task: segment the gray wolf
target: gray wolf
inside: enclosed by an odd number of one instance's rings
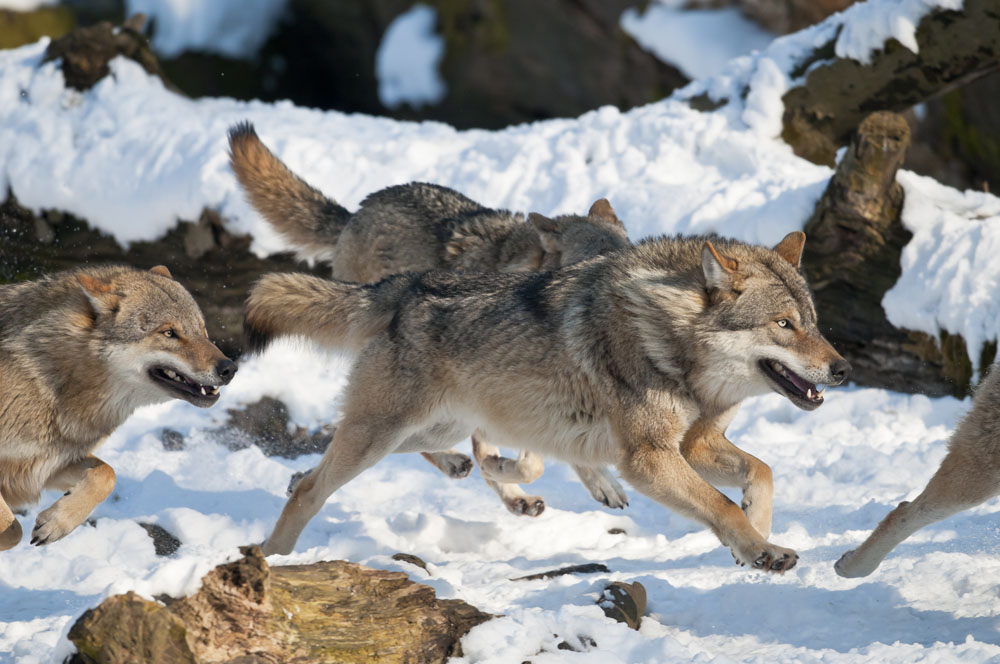
[[[865,541],[855,549],[847,552],[835,563],[835,571],[842,577],[862,577],[871,574],[895,547],[919,529],[977,505],[1000,493],[1000,372],[995,366],[975,392],[971,410],[958,425],[949,442],[948,451],[940,466],[921,493],[913,501],[903,501],[883,519]]]
[[[297,484],[264,548],[266,554],[290,552],[304,527],[332,492],[389,453],[444,449],[478,429],[496,440],[583,465],[613,464],[638,491],[710,528],[741,564],[779,572],[796,565],[795,551],[769,543],[773,486],[770,467],[728,442],[723,433],[743,398],[775,390],[806,411],[820,407],[825,397],[815,383],[840,384],[851,367],[819,333],[812,295],[799,269],[805,235],[795,231],[771,249],[713,237],[661,238],[555,271],[533,274],[459,274],[444,272],[398,275],[373,284],[349,284],[297,274],[266,274],[250,291],[245,316],[246,345],[256,351],[278,336],[301,336],[357,356],[344,396],[343,418],[320,464]],[[710,483],[743,488],[742,506],[731,501]]]
[[[138,407],[177,398],[204,408],[218,401],[219,386],[231,381],[237,366],[209,341],[200,310],[189,293],[161,265],[146,271],[124,266],[78,268],[29,282],[0,285],[0,455],[0,550],[10,549],[20,541],[23,532],[11,509],[37,501],[43,488],[63,490],[64,495],[37,516],[30,543],[40,545],[57,541],[77,527],[114,488],[115,474],[111,467],[91,452]]]
[[[353,214],[299,178],[262,143],[250,123],[240,123],[229,131],[231,166],[252,205],[296,249],[300,258],[316,258],[329,262],[335,280],[373,283],[393,274],[441,269],[480,272],[534,272],[553,269],[629,246],[626,230],[606,199],[596,201],[586,216],[567,215],[552,219],[533,213],[524,220],[522,215],[486,208],[449,188],[422,182],[390,187],[369,195]],[[542,474],[545,465],[539,455],[523,450],[516,461],[502,457],[498,449],[478,435],[473,438],[473,451],[485,479],[512,513],[536,516],[546,506],[542,497],[527,495],[516,483],[531,482]],[[628,504],[624,490],[607,469],[581,466],[575,470],[593,498],[612,508]],[[473,466],[468,456],[455,451],[424,453],[426,459],[452,478],[466,476]]]

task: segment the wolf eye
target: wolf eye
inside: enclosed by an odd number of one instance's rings
[[[176,332],[172,329],[168,329],[164,331],[163,330],[163,335],[167,337],[168,338],[176,338],[177,336]]]
[[[780,320],[776,321],[777,325],[782,328],[790,328],[791,326],[791,322],[787,319],[778,319]]]

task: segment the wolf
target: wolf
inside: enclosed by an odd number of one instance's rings
[[[585,217],[566,215],[552,219],[536,213],[529,214],[525,223],[522,215],[486,208],[450,188],[422,182],[389,187],[369,195],[354,214],[299,178],[262,143],[251,124],[244,121],[229,130],[230,164],[253,207],[296,249],[299,258],[323,260],[330,263],[335,280],[373,283],[393,274],[443,269],[470,272],[536,272],[560,267],[629,246],[625,228],[606,199],[597,200]],[[528,495],[516,484],[534,481],[545,468],[541,456],[523,450],[516,461],[499,456],[499,450],[478,435],[473,438],[473,453],[487,482],[511,513],[536,516],[546,507],[542,497]],[[574,469],[592,496],[610,508],[628,505],[624,490],[607,469],[581,466]],[[451,477],[465,477],[473,467],[470,458],[454,450],[423,454],[427,460]]]
[[[903,501],[883,519],[865,541],[857,548],[847,552],[835,563],[835,571],[842,577],[852,578],[868,576],[895,547],[919,529],[977,505],[1000,494],[1000,373],[995,365],[975,392],[971,409],[959,424],[949,441],[947,454],[937,470],[921,493],[913,501]]]
[[[795,566],[797,553],[769,542],[773,483],[769,466],[726,440],[724,431],[743,399],[773,390],[807,411],[821,406],[825,392],[815,384],[841,384],[851,367],[820,334],[812,295],[799,269],[805,235],[794,231],[771,249],[716,237],[660,238],[547,273],[511,274],[433,272],[392,276],[374,284],[351,284],[296,274],[267,274],[249,291],[244,324],[248,350],[259,351],[276,337],[299,336],[352,353],[357,358],[344,394],[343,418],[320,464],[297,484],[263,550],[266,554],[291,552],[303,528],[335,490],[389,453],[445,449],[478,429],[496,440],[586,466],[612,464],[641,493],[709,527],[740,563],[777,573]],[[735,504],[712,484],[742,487],[742,505]]]
[[[0,529],[0,550],[12,549],[22,538],[22,528],[11,509],[37,501],[43,488],[63,490],[65,494],[37,516],[30,543],[41,546],[63,538],[87,518],[91,511],[110,494],[116,481],[113,469],[91,452],[138,407],[175,398],[206,408],[218,401],[220,386],[230,382],[238,367],[209,340],[201,312],[188,291],[172,278],[167,268],[159,265],[147,271],[125,266],[103,266],[76,269],[21,283],[0,285]]]

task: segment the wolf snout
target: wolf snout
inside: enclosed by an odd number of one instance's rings
[[[851,365],[847,360],[840,358],[831,364],[829,368],[830,373],[838,385],[846,381],[850,374],[852,369]]]
[[[222,383],[226,384],[230,383],[238,368],[235,362],[227,358],[222,358],[216,365],[215,370]]]

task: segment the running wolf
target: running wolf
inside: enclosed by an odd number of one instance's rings
[[[387,188],[369,195],[354,214],[295,176],[260,140],[251,124],[240,123],[229,131],[231,166],[254,208],[297,250],[300,258],[316,258],[330,262],[335,280],[373,283],[393,274],[441,269],[481,272],[534,272],[553,269],[629,246],[625,228],[605,198],[594,203],[586,217],[570,215],[551,219],[532,212],[525,223],[519,214],[484,207],[448,187],[416,182]],[[499,450],[479,436],[473,437],[473,452],[489,485],[497,492],[510,512],[535,516],[544,510],[544,499],[526,494],[516,483],[531,482],[542,474],[545,465],[539,455],[523,451],[516,461],[499,456]],[[623,488],[605,468],[581,466],[574,468],[594,499],[610,507],[623,507],[628,503]],[[432,464],[453,477],[466,476],[473,466],[468,456],[452,450],[423,454]]]
[[[744,398],[774,390],[807,411],[820,407],[825,397],[815,383],[840,384],[851,367],[820,334],[810,291],[798,268],[805,235],[794,231],[772,250],[715,237],[661,238],[555,271],[536,274],[458,274],[441,272],[400,275],[367,285],[329,281],[299,274],[267,274],[250,290],[245,319],[247,345],[258,351],[274,338],[296,334],[358,356],[344,396],[343,418],[320,464],[299,482],[263,548],[266,554],[291,552],[303,528],[335,490],[389,453],[445,449],[478,428],[497,440],[584,465],[613,464],[638,491],[709,527],[740,563],[771,571],[786,571],[798,561],[795,551],[769,543],[773,486],[770,467],[730,443],[722,434]],[[709,482],[743,489],[742,510]]]
[[[0,286],[0,536],[0,550],[10,549],[20,541],[23,532],[11,509],[37,501],[43,488],[54,488],[66,493],[37,517],[30,543],[44,545],[62,538],[78,526],[115,486],[113,469],[91,452],[138,407],[178,398],[204,408],[216,403],[220,385],[229,383],[237,368],[208,338],[200,310],[188,292],[161,265],[146,271],[124,266],[90,267],[59,273],[36,281]]]
[[[871,574],[895,547],[919,529],[977,505],[1000,493],[1000,371],[995,367],[975,392],[971,410],[959,424],[949,442],[948,451],[940,466],[920,495],[912,501],[903,501],[882,520],[866,540],[856,549],[847,552],[835,563],[835,570],[842,577],[862,577]]]

